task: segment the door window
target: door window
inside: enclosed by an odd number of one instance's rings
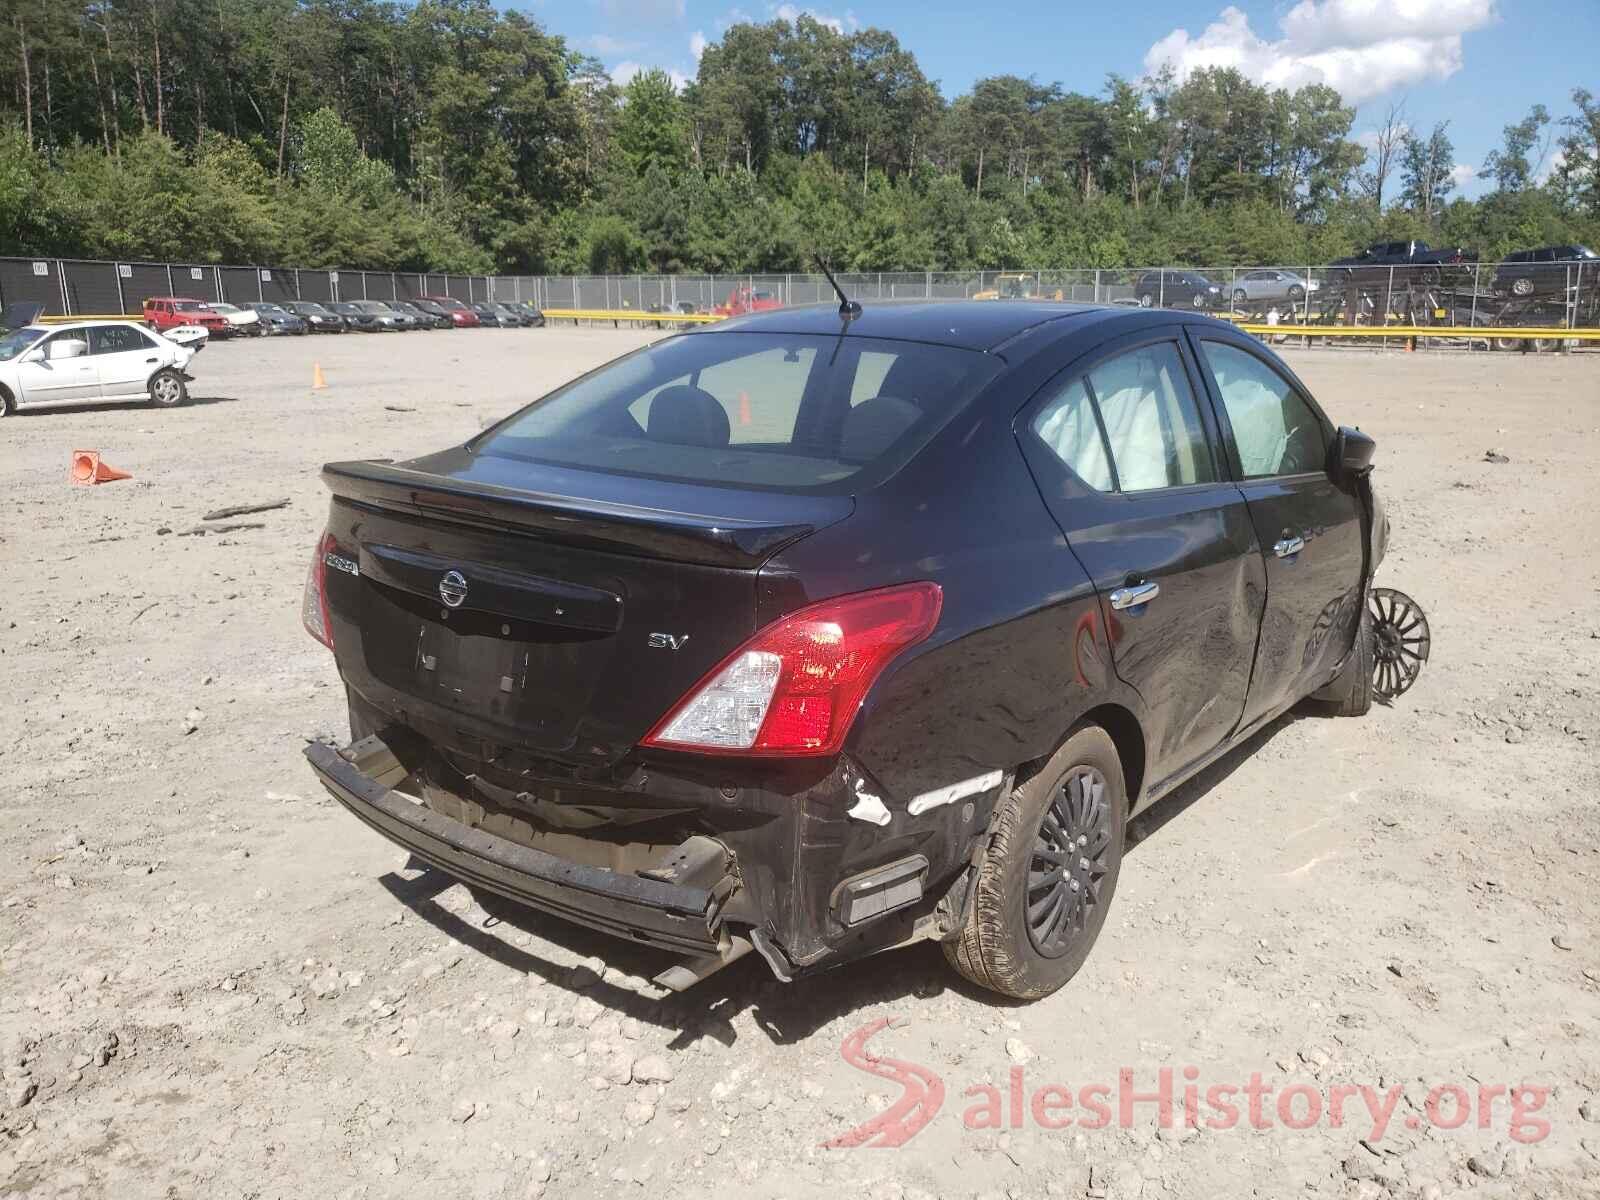
[[[1326,443],[1322,420],[1282,376],[1257,357],[1237,347],[1206,340],[1201,345],[1216,382],[1232,430],[1243,477],[1254,478],[1322,471],[1325,466]]]
[[[120,325],[92,326],[88,332],[88,353],[93,355],[140,351],[154,346],[153,342],[131,326]]]
[[[1098,420],[1082,378],[1075,378],[1044,406],[1033,420],[1033,429],[1049,449],[1088,486],[1104,493],[1115,489]]]
[[[1088,373],[1087,382],[1100,414],[1119,490],[1127,492],[1211,482],[1217,478],[1195,399],[1175,343],[1165,342],[1146,346],[1103,362]]]

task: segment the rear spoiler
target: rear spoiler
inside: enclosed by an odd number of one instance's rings
[[[748,569],[758,567],[781,548],[849,515],[855,505],[849,496],[811,496],[680,485],[685,498],[717,502],[717,512],[693,512],[646,506],[611,497],[578,496],[513,487],[410,469],[379,460],[326,463],[321,477],[336,497],[360,505],[496,530],[546,535],[558,541],[667,560]],[[621,490],[639,481],[584,472],[585,491]],[[649,489],[658,496],[664,488],[681,489],[652,482]]]

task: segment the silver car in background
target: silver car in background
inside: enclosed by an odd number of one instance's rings
[[[1291,271],[1267,268],[1245,271],[1235,274],[1230,283],[1232,300],[1235,306],[1271,302],[1300,303],[1310,294],[1320,290],[1319,281],[1307,279]]]

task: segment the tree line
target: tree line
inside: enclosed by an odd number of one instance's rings
[[[734,25],[701,52],[696,77],[680,90],[663,71],[642,71],[624,84],[523,13],[474,0],[10,0],[0,43],[0,253],[482,272],[780,271],[809,269],[816,253],[841,270],[1114,267],[1150,264],[1322,263],[1379,238],[1421,237],[1495,258],[1520,245],[1600,241],[1600,101],[1581,87],[1505,126],[1503,142],[1480,166],[1493,187],[1478,201],[1463,199],[1448,121],[1413,129],[1399,104],[1368,137],[1353,137],[1354,110],[1326,85],[1271,90],[1228,68],[1107,80],[1096,96],[999,74],[948,100],[893,34],[878,28],[845,31],[809,17]]]

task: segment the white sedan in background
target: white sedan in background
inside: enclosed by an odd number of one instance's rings
[[[235,336],[254,336],[263,334],[265,330],[261,323],[261,316],[256,310],[227,303],[210,303],[206,307],[224,317],[228,324],[231,333]]]
[[[197,351],[179,345],[158,333],[131,322],[91,321],[44,326],[30,324],[0,335],[0,418],[20,409],[46,408],[117,401],[149,401],[161,407],[176,407],[187,400],[187,368]]]

